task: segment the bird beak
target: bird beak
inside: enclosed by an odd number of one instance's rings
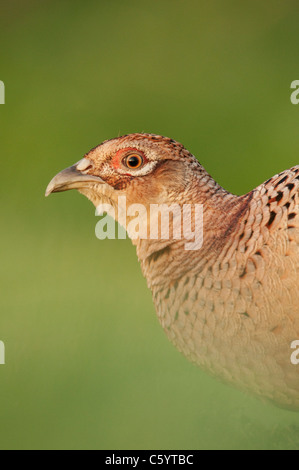
[[[85,187],[88,187],[90,183],[104,184],[104,181],[99,177],[87,174],[86,172],[92,167],[92,163],[89,159],[85,158],[76,164],[62,171],[54,177],[47,187],[45,196],[47,197],[53,193],[67,191],[73,189],[81,189]]]

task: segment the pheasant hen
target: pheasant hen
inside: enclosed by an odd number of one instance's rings
[[[132,237],[143,272],[151,291],[159,320],[168,337],[187,358],[221,380],[285,408],[299,411],[299,366],[291,360],[295,341],[299,341],[299,218],[298,214],[299,186],[299,166],[279,174],[244,196],[235,196],[219,186],[194,157],[180,144],[172,139],[150,134],[132,134],[104,142],[89,152],[80,162],[58,174],[49,184],[46,194],[76,189],[91,200],[95,206],[105,203],[116,209],[114,218],[119,219],[118,204],[119,196],[125,196],[127,205],[142,204],[150,213],[151,207],[174,204],[179,207],[200,205],[203,209],[203,239],[200,249],[186,249],[187,239],[173,237],[174,229],[179,219],[172,217],[172,236],[164,237],[161,232],[155,237]],[[130,218],[127,213],[123,224],[127,229]],[[148,220],[147,214],[140,222],[145,224]]]

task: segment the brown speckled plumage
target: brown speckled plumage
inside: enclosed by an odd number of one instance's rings
[[[96,205],[104,201],[116,205],[118,195],[126,195],[128,203],[157,204],[204,204],[204,240],[202,248],[196,251],[184,251],[184,240],[134,240],[142,269],[152,293],[158,317],[168,337],[183,354],[206,371],[222,380],[286,408],[299,410],[299,367],[291,363],[291,343],[299,338],[299,218],[298,214],[299,166],[277,175],[245,196],[234,196],[219,186],[189,152],[180,144],[169,138],[147,134],[133,134],[104,142],[85,156],[87,162],[84,180],[76,185],[55,180],[50,184],[48,193],[76,187]],[[118,151],[127,148],[135,148],[146,156],[148,163],[140,170],[126,172],[121,166],[116,170],[113,159]],[[94,180],[87,181],[90,175],[102,178],[101,184]]]

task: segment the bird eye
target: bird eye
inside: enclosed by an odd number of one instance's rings
[[[132,169],[136,169],[140,167],[143,163],[143,159],[140,155],[136,154],[132,154],[126,157],[124,162],[127,167]]]

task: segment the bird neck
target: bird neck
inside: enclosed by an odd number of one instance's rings
[[[155,239],[138,239],[132,242],[136,245],[139,260],[143,273],[147,280],[149,286],[152,290],[163,285],[167,286],[176,282],[187,273],[196,275],[208,265],[212,265],[225,245],[232,239],[231,235],[238,227],[239,221],[246,210],[252,197],[251,193],[240,197],[227,192],[219,185],[200,166],[201,170],[194,176],[194,171],[186,188],[173,199],[182,209],[187,206],[191,214],[191,232],[194,236],[194,244],[190,243],[190,231],[187,237],[183,226],[184,222],[184,217],[173,219],[171,229],[175,229],[177,224],[181,225],[181,238],[170,237],[166,239],[161,238]]]

